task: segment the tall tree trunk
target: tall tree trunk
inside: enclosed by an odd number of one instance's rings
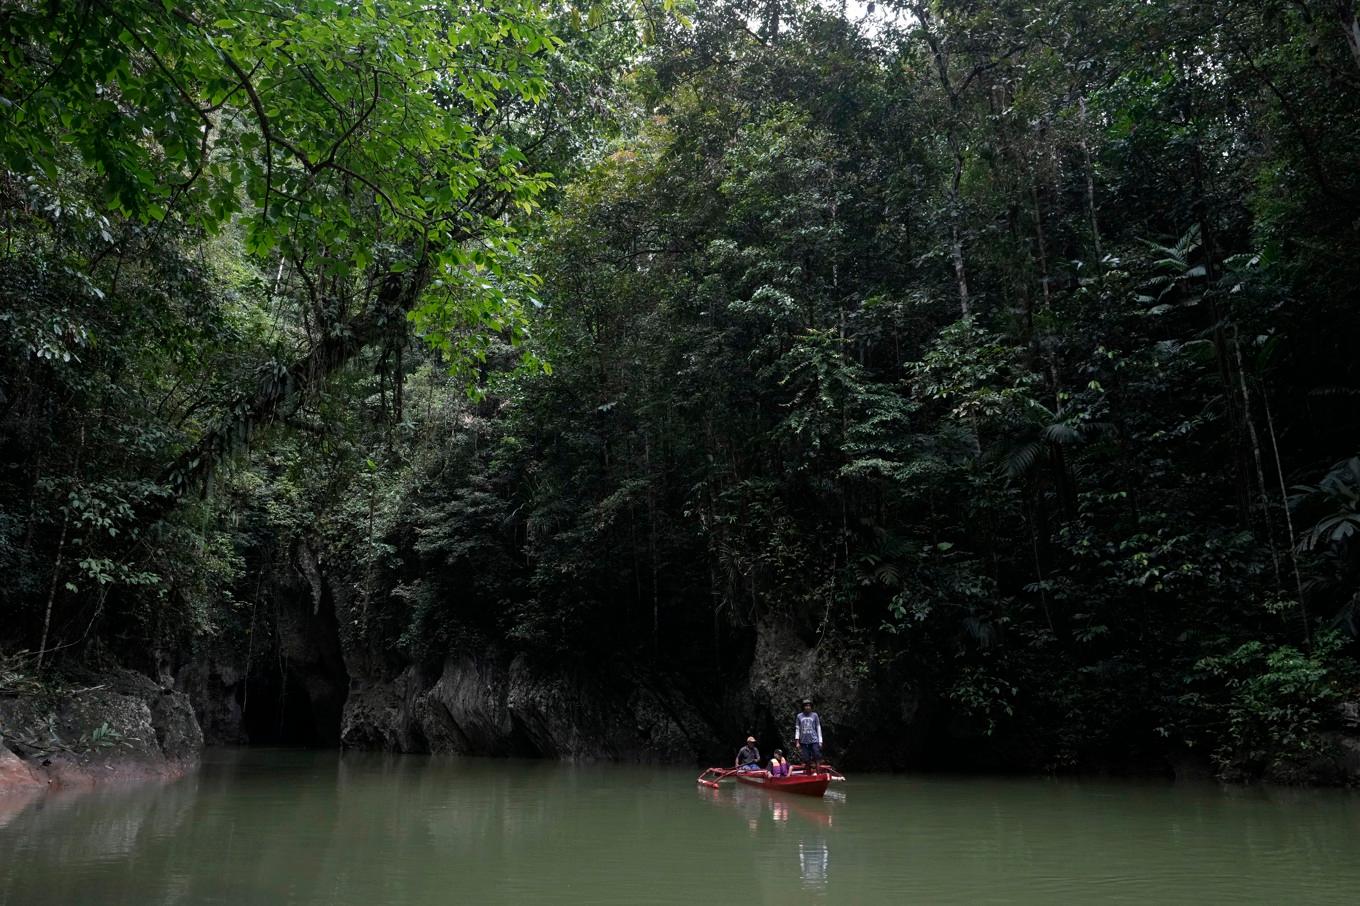
[[[1103,247],[1097,213],[1095,195],[1094,172],[1093,160],[1086,132],[1088,127],[1088,111],[1086,99],[1082,96],[1079,100],[1081,127],[1079,146],[1083,154],[1085,170],[1086,196],[1090,228],[1097,265],[1104,259]]]
[[[956,172],[950,199],[951,254],[959,298],[961,317],[968,318],[971,313],[970,301],[960,222],[961,217],[959,195],[959,175],[962,165],[962,154],[956,156]]]
[[[1036,185],[1031,183],[1031,195],[1034,211],[1037,255],[1041,273],[1040,282],[1045,309],[1049,307],[1051,303],[1050,279],[1046,249],[1046,242],[1041,205]],[[1031,320],[1028,326],[1032,334],[1032,312],[1029,312]]]

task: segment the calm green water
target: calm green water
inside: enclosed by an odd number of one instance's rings
[[[697,771],[622,767],[568,767],[538,763],[252,750],[212,753],[200,774],[174,784],[44,799],[0,820],[0,904],[249,904],[682,903],[688,906],[779,903],[1354,903],[1360,900],[1360,797],[1333,792],[1228,789],[1147,783],[858,776],[833,788],[834,798],[775,797],[747,787],[708,792],[692,782]]]

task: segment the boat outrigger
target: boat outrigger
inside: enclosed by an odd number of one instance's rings
[[[845,781],[844,775],[829,766],[823,765],[811,771],[796,770],[784,777],[773,777],[767,770],[748,770],[709,768],[696,779],[700,785],[716,789],[722,780],[733,779],[748,785],[760,787],[772,792],[782,792],[821,797],[831,783]]]

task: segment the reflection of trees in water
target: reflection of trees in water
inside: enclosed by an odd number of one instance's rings
[[[547,764],[271,750],[212,755],[202,771],[177,783],[70,798],[47,797],[20,812],[0,834],[0,904],[98,903],[102,906],[188,902],[374,904],[443,903],[455,889],[460,903],[596,902],[603,891],[617,902],[686,901],[706,890],[722,891],[717,901],[782,902],[802,891],[825,898],[833,805],[768,794],[758,789],[721,790],[710,809],[687,801],[691,780],[651,768],[571,768]],[[697,886],[692,867],[707,866]]]
[[[154,781],[122,787],[57,791],[28,802],[27,807],[13,817],[9,833],[0,836],[0,903],[88,902],[89,879],[67,868],[68,859],[76,854],[83,860],[103,866],[129,865],[139,861],[149,842],[175,839],[191,823],[198,790],[198,778],[192,776],[168,783]]]

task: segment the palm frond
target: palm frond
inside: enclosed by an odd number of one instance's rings
[[[1042,433],[1044,438],[1052,443],[1061,444],[1075,443],[1082,439],[1081,431],[1067,422],[1056,422],[1045,427]]]
[[[1030,441],[1008,452],[1006,459],[1006,470],[1008,475],[1013,478],[1017,478],[1027,473],[1041,458],[1043,451],[1043,444],[1038,441]]]

